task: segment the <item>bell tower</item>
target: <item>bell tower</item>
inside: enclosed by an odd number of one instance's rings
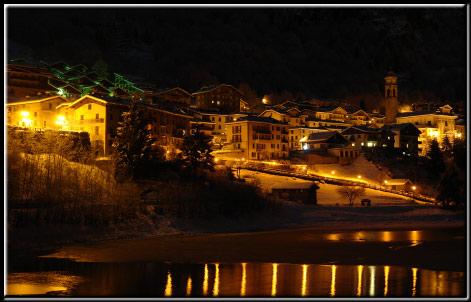
[[[385,78],[385,124],[395,124],[395,119],[397,115],[398,110],[397,87],[397,78],[391,70]]]

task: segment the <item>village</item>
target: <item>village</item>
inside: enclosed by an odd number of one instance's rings
[[[456,4],[437,8],[370,5],[180,5],[6,5],[4,110],[5,212],[4,300],[47,298],[183,299],[187,298],[240,299],[390,297],[467,299],[467,259],[469,111],[465,49],[469,6]]]
[[[313,99],[308,101],[287,100],[279,104],[272,104],[265,97],[250,107],[241,91],[229,84],[220,84],[205,86],[198,91],[191,93],[181,88],[160,89],[141,78],[114,73],[112,80],[81,64],[72,66],[64,62],[32,64],[23,59],[13,59],[8,64],[8,86],[7,123],[8,127],[30,131],[54,131],[62,133],[82,133],[88,136],[97,159],[106,159],[113,151],[113,141],[122,118],[122,113],[127,111],[132,100],[136,100],[152,116],[152,124],[148,125],[156,145],[163,148],[167,159],[175,158],[185,135],[197,129],[211,138],[211,149],[216,164],[228,161],[247,168],[252,166],[287,167],[295,169],[300,167],[305,176],[314,173],[308,167],[314,165],[349,165],[367,149],[379,148],[399,150],[403,155],[417,158],[426,156],[434,139],[441,145],[444,140],[452,144],[455,139],[464,139],[465,133],[464,115],[455,113],[449,104],[413,104],[415,111],[404,111],[412,108],[398,104],[398,79],[391,71],[384,79],[384,115],[378,108],[368,112],[358,106],[340,102]],[[317,179],[327,176],[330,180],[352,181],[354,185],[371,185],[380,190],[394,191],[407,196],[413,194],[422,200],[433,201],[432,194],[406,178],[396,179],[386,173],[378,178],[367,182],[361,172],[341,177],[332,169],[323,175],[317,173]],[[293,192],[306,191],[302,186]]]

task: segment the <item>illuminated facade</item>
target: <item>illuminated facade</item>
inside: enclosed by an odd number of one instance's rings
[[[453,113],[451,106],[447,105],[440,107],[436,110],[412,112],[399,113],[396,118],[396,124],[410,123],[416,126],[421,132],[419,138],[419,144],[421,145],[421,149],[418,155],[425,156],[427,153],[430,142],[435,138],[440,144],[446,135],[452,143],[454,138],[464,136],[461,132],[457,131],[455,127],[455,122],[458,116]]]
[[[289,149],[292,150],[302,150],[302,142],[306,140],[309,136],[310,134],[315,133],[324,132],[328,132],[329,130],[325,128],[319,127],[292,127],[290,128],[289,129]]]
[[[271,118],[250,116],[240,118],[233,122],[227,123],[227,134],[228,150],[238,150],[245,159],[260,160],[288,159],[289,155],[288,144],[288,129],[289,125]]]
[[[58,130],[62,129],[61,124],[56,123],[60,114],[60,110],[56,107],[60,107],[60,105],[69,103],[68,100],[61,96],[51,96],[53,97],[41,98],[35,98],[31,99],[27,97],[25,101],[7,103],[7,124],[11,126],[15,126],[29,128],[35,130],[42,130],[51,129]]]

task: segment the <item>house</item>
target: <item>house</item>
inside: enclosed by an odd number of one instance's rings
[[[141,104],[150,112],[152,121],[151,129],[152,135],[156,140],[156,144],[160,146],[169,153],[178,153],[180,150],[180,146],[183,141],[184,136],[191,132],[191,122],[193,119],[193,115],[183,108],[172,107],[168,106],[150,105],[143,103]]]
[[[455,123],[458,117],[453,111],[453,108],[449,105],[444,105],[435,110],[399,113],[396,117],[396,124],[412,123],[421,133],[418,139],[421,146],[421,149],[419,155],[424,156],[428,153],[428,147],[432,140],[436,139],[440,144],[446,135],[452,143],[454,138],[458,136],[458,133],[455,128]]]
[[[70,101],[59,95],[48,97],[44,97],[22,98],[20,101],[12,102],[6,104],[7,114],[7,124],[10,126],[16,126],[39,130],[53,129],[58,130],[62,127],[57,123],[60,112],[57,108],[62,104],[66,104]]]
[[[272,118],[247,115],[238,118],[234,121],[226,123],[227,143],[226,150],[231,150],[236,153],[238,153],[240,158],[256,160],[266,160],[287,159],[289,155],[288,146],[288,129],[289,125],[285,122],[281,122]]]
[[[196,100],[196,108],[216,108],[225,113],[237,112],[241,112],[241,102],[243,107],[246,103],[244,100],[245,97],[244,94],[233,86],[228,84],[215,84],[217,85],[204,86],[198,91],[191,94]]]
[[[30,63],[7,63],[7,72],[6,76],[7,82],[7,94],[8,98],[12,98],[35,97],[39,96],[44,97],[55,94],[57,93],[57,89],[53,86],[49,84],[49,79],[55,77],[47,69]]]
[[[315,133],[324,132],[328,132],[329,130],[327,128],[323,127],[306,127],[300,126],[302,127],[290,127],[289,130],[289,147],[290,151],[293,150],[302,150],[302,142],[306,140],[310,134]]]
[[[394,148],[398,148],[404,152],[404,154],[417,155],[420,150],[419,146],[422,142],[419,142],[419,136],[421,135],[421,131],[417,127],[411,123],[404,123],[398,124],[386,125],[380,128],[380,132],[381,131],[393,132],[395,134],[394,139]]]
[[[349,146],[359,149],[366,147],[394,147],[394,137],[397,135],[393,132],[385,128],[379,129],[374,127],[360,126],[352,126],[340,132],[349,142]]]
[[[112,145],[114,138],[117,134],[118,122],[122,121],[122,114],[129,110],[130,101],[124,99],[113,97],[98,97],[90,95],[86,95],[60,109],[70,130],[84,132],[88,132],[90,136],[90,142],[96,150],[96,156],[106,156],[110,155],[113,149]]]
[[[306,122],[307,115],[301,115],[299,110],[295,107],[283,109],[273,106],[271,109],[267,109],[258,116],[265,117],[270,117],[282,122],[286,122],[291,126],[296,127],[305,125],[305,120]]]
[[[281,185],[275,185],[272,189],[272,194],[280,198],[296,202],[307,204],[317,205],[317,191],[319,187],[316,183],[312,182],[288,182]]]
[[[177,87],[169,89],[170,88],[156,90],[152,92],[151,96],[151,100],[152,104],[166,105],[181,106],[190,106],[191,98],[192,98],[191,94],[182,88]]]
[[[289,153],[293,156],[300,158],[311,164],[321,163],[324,164],[333,163],[346,164],[352,162],[359,154],[359,150],[348,147],[348,140],[337,131],[329,131],[325,132],[312,133],[306,139],[301,142],[303,151],[297,151]]]
[[[400,191],[411,191],[415,190],[415,188],[410,180],[406,179],[387,179],[389,180],[385,180],[383,185],[387,188],[390,189]]]

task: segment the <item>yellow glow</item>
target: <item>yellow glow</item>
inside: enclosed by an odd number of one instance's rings
[[[268,102],[269,101],[265,98],[263,98],[262,101],[263,104],[267,104]]]
[[[208,269],[207,264],[205,264],[204,273],[203,290],[203,295],[206,296],[208,291]]]
[[[357,176],[359,180],[360,179],[363,177],[360,175]]]
[[[331,174],[334,175],[335,173],[335,171],[331,171]]]
[[[273,263],[273,270],[272,283],[272,287],[271,296],[276,296],[277,277],[277,268],[278,264],[277,263]]]
[[[165,152],[168,154],[171,152],[168,150]]]
[[[357,292],[357,296],[361,296],[362,288],[362,275],[363,267],[364,266],[360,265],[358,267],[358,279]]]
[[[243,161],[246,159],[243,157],[242,160]]]
[[[28,127],[30,127],[32,123],[33,122],[29,119],[24,117],[22,120],[23,125],[24,124],[23,126]]]
[[[171,276],[170,271],[168,271],[167,280],[166,286],[165,289],[164,295],[167,296],[167,297],[172,295],[172,280]]]
[[[383,182],[386,184],[389,182],[386,180]]]
[[[307,140],[307,136],[304,136],[303,138],[299,140],[299,142],[303,142]]]
[[[218,158],[214,158],[214,161],[217,162],[218,162]]]
[[[340,239],[340,234],[328,234],[327,239],[330,240],[335,241],[339,241]]]
[[[370,287],[369,292],[370,296],[374,296],[375,294],[375,271],[376,267],[374,266],[370,266]]]
[[[39,284],[40,285],[32,284],[8,284],[8,288],[7,293],[9,295],[41,295],[51,291],[63,291],[67,290],[67,288],[62,286],[51,286]]]
[[[26,117],[29,115],[29,112],[23,111],[21,112],[21,116]]]
[[[414,190],[416,190],[416,187],[414,186],[411,188]]]
[[[242,273],[241,290],[240,295],[243,296],[247,295],[246,294],[246,263],[242,263]]]
[[[335,296],[335,290],[336,274],[336,266],[334,265],[332,265],[332,274],[331,285],[331,289],[330,296]]]
[[[64,121],[65,119],[65,117],[60,115],[58,117],[59,122],[60,121]]]
[[[218,296],[219,292],[219,264],[215,264],[215,277],[213,289],[213,296]]]
[[[303,267],[303,271],[302,284],[302,288],[301,293],[302,291],[301,295],[303,296],[306,296],[306,291],[307,275],[307,267],[309,266],[304,264],[302,267]]]
[[[301,167],[304,169],[302,170],[306,170],[306,166]]]
[[[386,266],[384,267],[385,281],[384,296],[387,296],[388,290],[388,285],[389,271],[390,267],[388,266]]]
[[[412,292],[412,296],[415,297],[416,293],[417,274],[417,268],[412,268],[413,279]]]
[[[387,242],[391,241],[392,240],[391,236],[391,232],[387,231],[383,231],[385,232],[382,232],[382,241]]]
[[[191,276],[189,276],[187,281],[187,285],[186,294],[187,296],[191,296],[192,286],[192,281]]]

